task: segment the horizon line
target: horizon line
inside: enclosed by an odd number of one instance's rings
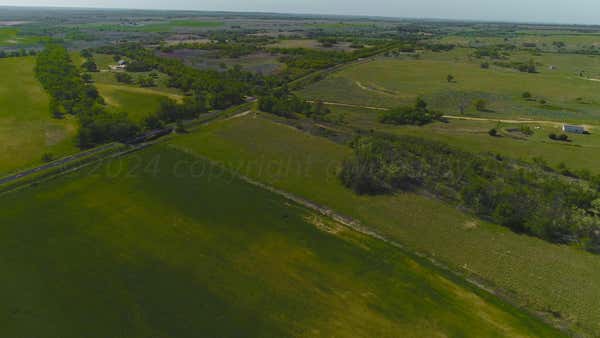
[[[69,10],[94,10],[117,11],[157,11],[180,12],[209,13],[240,14],[286,15],[292,16],[329,18],[340,17],[360,19],[360,18],[367,19],[405,21],[428,21],[451,22],[479,23],[486,24],[509,24],[532,25],[541,25],[548,26],[552,25],[565,26],[588,27],[595,27],[600,26],[600,24],[584,23],[577,23],[542,21],[515,21],[496,19],[480,19],[458,18],[436,17],[412,17],[372,15],[343,14],[337,13],[331,13],[325,14],[305,12],[289,12],[266,10],[221,10],[199,9],[187,9],[179,8],[175,9],[159,8],[141,8],[119,7],[90,7],[75,5],[54,6],[52,5],[6,5],[0,4],[0,8],[40,9]]]

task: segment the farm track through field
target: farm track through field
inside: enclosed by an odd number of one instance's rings
[[[443,115],[444,118],[451,119],[462,120],[477,121],[496,122],[516,124],[520,123],[523,124],[543,124],[562,127],[561,126],[566,123],[561,122],[546,120],[522,119],[499,119],[495,118],[473,117],[466,116],[448,115]],[[385,111],[390,110],[390,108],[369,106],[365,106],[345,103],[333,102],[324,101],[323,103],[327,105],[344,107],[365,109],[372,110]],[[595,127],[592,125],[587,125],[581,125],[587,129],[592,129]],[[316,101],[312,100],[307,102],[313,103]]]
[[[379,107],[367,106],[363,106],[350,104],[334,102],[322,102],[327,105],[354,108],[360,108],[372,110],[376,110],[385,111],[390,109],[388,108]],[[306,101],[310,103],[314,103],[317,101],[311,100]]]
[[[361,89],[365,91],[368,91],[376,93],[381,95],[385,95],[390,96],[396,98],[400,97],[399,95],[393,92],[376,88],[372,87],[366,86],[359,81],[355,81],[355,84]]]

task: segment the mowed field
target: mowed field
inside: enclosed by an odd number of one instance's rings
[[[537,56],[521,52],[513,54],[510,60],[526,62],[532,57],[537,64],[538,73],[532,74],[519,72],[515,70],[491,65],[489,69],[482,69],[480,65],[482,61],[468,56],[473,50],[460,48],[447,53],[425,52],[418,60],[411,57],[385,58],[348,67],[301,91],[302,96],[314,99],[367,106],[389,107],[410,104],[419,96],[423,96],[432,108],[447,114],[458,114],[461,102],[466,102],[466,114],[491,117],[521,117],[533,119],[548,119],[556,121],[592,122],[600,118],[600,103],[596,95],[600,90],[600,57],[568,54],[544,54]],[[485,99],[489,104],[486,112],[477,112],[470,102],[477,99]],[[530,101],[521,97],[526,90],[534,96]],[[454,76],[455,82],[448,82],[446,78],[450,74]],[[584,77],[579,76],[583,70]]]
[[[415,336],[490,337],[511,336],[552,337],[560,334],[535,319],[463,283],[383,242],[359,234],[271,193],[238,180],[195,156],[164,144],[24,190],[0,197],[4,212],[0,216],[0,298],[0,335],[8,337],[220,337],[384,337]]]
[[[365,225],[388,237],[406,245],[408,249],[424,253],[474,278],[480,278],[504,292],[520,304],[545,314],[559,322],[567,321],[573,330],[595,335],[600,332],[600,311],[596,304],[600,286],[592,281],[600,279],[600,261],[597,256],[576,249],[550,244],[541,240],[516,234],[502,227],[475,219],[444,203],[411,193],[374,197],[358,196],[343,187],[336,177],[336,172],[344,158],[350,155],[350,149],[318,137],[310,136],[286,125],[273,122],[259,115],[240,118],[216,123],[174,140],[171,145],[187,152],[205,156],[254,179],[309,199],[360,220]]]
[[[162,99],[166,98],[170,98],[178,101],[182,101],[182,96],[177,94],[162,91],[159,89],[147,88],[143,88],[125,85],[118,85],[99,82],[95,84],[100,94],[105,100],[108,105],[110,110],[114,112],[126,112],[134,121],[139,122],[145,117],[156,112]]]
[[[34,75],[35,58],[30,57],[12,58],[0,59],[0,73],[2,77],[0,84],[0,175],[23,167],[27,167],[41,162],[42,155],[47,152],[60,156],[76,151],[75,144],[73,138],[76,132],[76,120],[67,118],[62,120],[53,119],[50,114],[48,106],[48,97]]]

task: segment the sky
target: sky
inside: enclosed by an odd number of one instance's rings
[[[521,22],[592,24],[600,24],[600,1],[595,0],[421,0],[255,0],[88,0],[0,0],[0,5],[15,6],[43,6],[146,9],[168,9],[271,12],[315,14],[328,14],[417,18],[434,18]]]

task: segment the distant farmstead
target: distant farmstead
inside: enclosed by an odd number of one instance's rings
[[[584,134],[585,132],[585,128],[581,126],[571,125],[564,124],[562,128],[563,132],[570,133],[580,134]]]

